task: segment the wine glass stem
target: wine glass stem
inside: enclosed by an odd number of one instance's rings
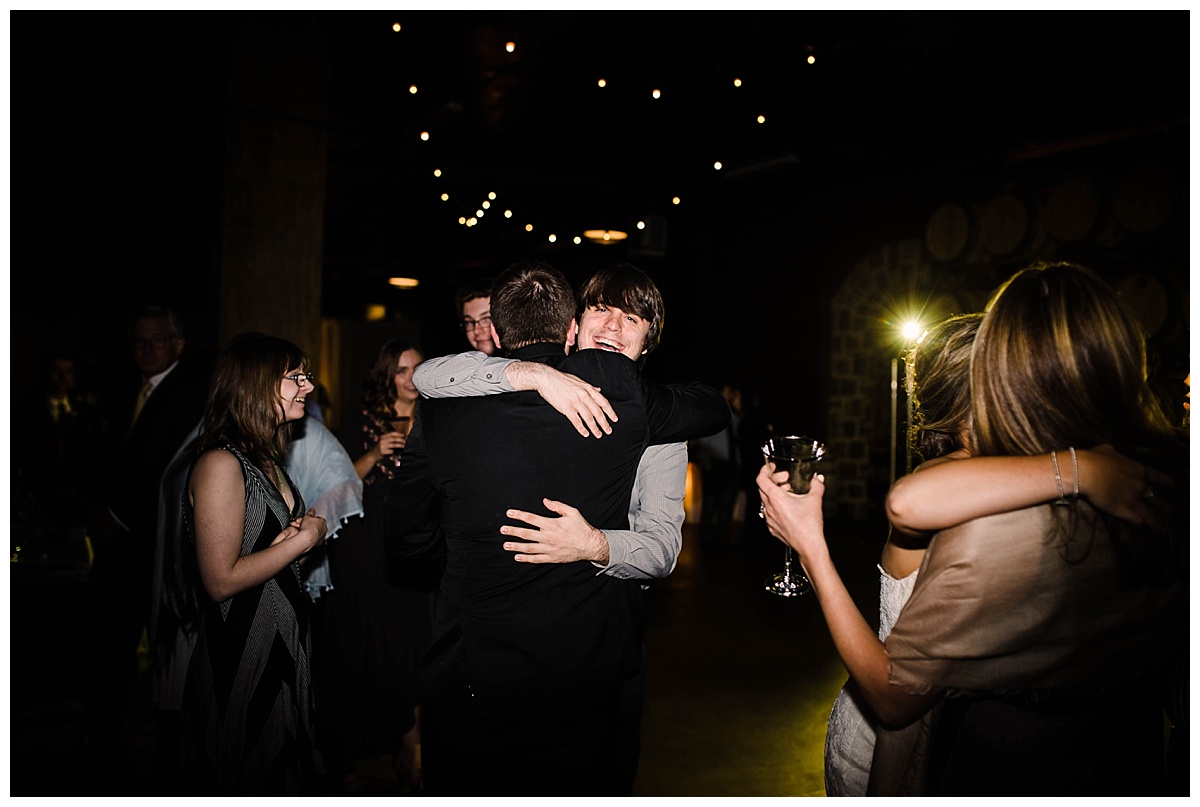
[[[784,579],[790,582],[792,578],[792,564],[794,555],[794,551],[789,545],[785,549]]]

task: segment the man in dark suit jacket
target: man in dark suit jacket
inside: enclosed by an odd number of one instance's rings
[[[181,320],[171,310],[153,305],[138,311],[131,321],[130,340],[133,360],[140,375],[140,386],[131,390],[126,409],[109,420],[115,461],[103,478],[104,505],[88,527],[95,554],[89,580],[94,665],[88,701],[88,734],[98,749],[117,754],[119,728],[137,675],[137,647],[149,619],[160,485],[165,468],[202,415],[207,394],[207,376],[180,359],[185,343]]]
[[[512,358],[544,362],[600,387],[618,416],[612,433],[599,440],[582,436],[535,392],[423,401],[384,506],[390,553],[403,561],[446,554],[433,643],[421,671],[423,773],[428,794],[533,795],[610,795],[620,790],[615,775],[622,681],[638,669],[643,613],[638,581],[603,575],[588,561],[559,564],[514,564],[499,527],[521,524],[506,515],[510,509],[546,513],[542,498],[571,502],[597,528],[625,528],[634,475],[645,446],[713,433],[728,423],[728,407],[716,390],[674,389],[642,384],[636,363],[620,353],[592,350],[565,355],[575,336],[574,297],[562,274],[543,264],[527,263],[508,268],[497,280],[490,302],[496,342]]]

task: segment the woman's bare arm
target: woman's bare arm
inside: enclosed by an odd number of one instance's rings
[[[312,512],[286,526],[268,548],[241,557],[245,512],[245,485],[240,461],[227,450],[208,451],[200,457],[193,470],[189,484],[189,491],[194,510],[198,565],[205,592],[215,601],[220,602],[268,580],[289,564],[319,544],[326,531],[325,520]]]

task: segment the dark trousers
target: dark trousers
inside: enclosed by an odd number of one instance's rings
[[[528,796],[607,796],[629,794],[618,768],[622,693],[620,683],[551,697],[539,694],[537,680],[514,686],[512,692],[472,695],[468,690],[424,704],[422,715],[422,764],[425,795]]]

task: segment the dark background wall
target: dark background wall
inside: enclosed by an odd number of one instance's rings
[[[386,332],[417,338],[430,356],[465,348],[451,308],[455,287],[525,256],[549,260],[576,282],[609,260],[629,260],[652,274],[668,301],[664,342],[646,372],[663,380],[735,380],[754,392],[777,429],[839,435],[843,396],[861,396],[865,444],[852,450],[870,466],[886,453],[887,374],[900,307],[944,315],[980,305],[992,287],[1032,259],[1076,260],[1125,285],[1148,318],[1153,373],[1166,398],[1181,397],[1190,357],[1190,53],[1187,12],[408,12],[133,12],[11,13],[10,379],[15,390],[32,383],[39,351],[61,341],[81,351],[85,380],[103,395],[129,378],[124,319],[141,302],[164,302],[184,315],[192,352],[212,356],[229,331],[255,326],[303,340],[345,408],[358,396],[358,372]],[[533,234],[492,223],[469,231],[445,216],[438,192],[473,206],[489,186],[539,227]],[[632,237],[616,247],[546,241],[545,232],[577,233],[585,222],[628,228]],[[643,78],[664,88],[664,105],[616,91]],[[881,488],[876,472],[850,510],[869,511]],[[421,278],[419,289],[401,292],[385,282],[394,273]],[[737,74],[756,95],[732,96],[728,76]],[[613,95],[593,95],[599,72],[609,76]],[[382,321],[365,322],[367,304],[383,305]],[[768,126],[741,125],[766,108]],[[520,45],[510,57],[499,47],[510,37]],[[428,148],[415,135],[433,131]]]

